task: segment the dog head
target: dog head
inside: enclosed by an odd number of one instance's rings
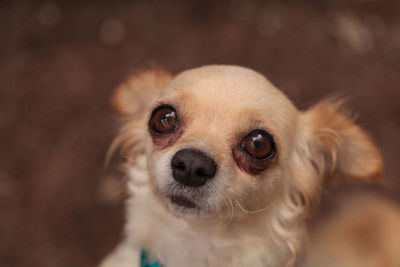
[[[153,69],[135,75],[117,89],[111,104],[126,117],[126,123],[113,147],[122,145],[129,158],[144,158],[151,186],[160,200],[173,214],[189,218],[228,216],[241,216],[264,209],[272,205],[279,204],[281,214],[304,214],[314,206],[318,199],[324,181],[339,174],[356,179],[368,181],[381,178],[382,162],[380,154],[366,133],[341,111],[339,102],[324,101],[304,112],[298,111],[288,98],[271,84],[267,79],[258,73],[244,67],[215,65],[202,67],[186,71],[174,77],[162,69]]]

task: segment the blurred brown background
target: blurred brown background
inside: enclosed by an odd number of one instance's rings
[[[359,123],[370,132],[383,152],[386,161],[385,186],[342,185],[330,190],[326,195],[320,213],[326,211],[339,192],[373,189],[394,198],[400,193],[398,154],[400,150],[400,2],[396,0],[310,1],[104,1],[2,1],[0,4],[0,246],[0,266],[39,266],[48,267],[93,266],[114,247],[120,237],[123,215],[122,205],[123,193],[121,178],[115,167],[104,168],[105,153],[118,128],[117,116],[110,110],[108,103],[113,88],[131,73],[154,63],[164,66],[173,72],[211,63],[237,64],[253,68],[264,74],[294,101],[301,108],[305,108],[324,96],[332,94],[342,94],[351,98],[351,104],[360,112]]]

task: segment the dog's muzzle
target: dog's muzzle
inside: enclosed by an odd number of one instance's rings
[[[198,187],[203,186],[206,182],[210,180],[215,176],[217,169],[217,165],[213,159],[204,153],[198,150],[190,149],[182,149],[175,153],[171,161],[171,165],[173,177],[177,182],[183,185],[190,187]]]

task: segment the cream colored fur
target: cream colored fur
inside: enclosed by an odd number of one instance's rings
[[[387,199],[370,194],[364,194],[348,196],[341,199],[340,203],[333,214],[325,217],[312,231],[309,251],[301,267],[399,267],[400,265],[400,207],[395,203]]]
[[[166,267],[209,266],[293,266],[305,246],[306,234],[304,220],[317,203],[324,183],[338,174],[361,180],[371,180],[380,178],[382,163],[380,155],[368,136],[341,111],[338,102],[323,101],[306,112],[300,112],[286,97],[261,75],[249,69],[233,66],[213,65],[186,71],[174,77],[162,69],[153,69],[134,76],[118,88],[112,101],[114,107],[125,116],[125,124],[110,150],[120,147],[127,158],[125,166],[129,196],[126,207],[127,216],[124,240],[102,263],[101,267],[118,267],[139,266],[138,255],[140,249],[144,249]],[[205,188],[208,196],[199,202],[200,209],[194,212],[178,208],[169,202],[165,195],[166,188],[173,180],[170,168],[170,162],[173,155],[182,148],[195,148],[206,152],[213,157],[218,165],[217,174]],[[252,175],[238,167],[232,156],[232,146],[242,134],[257,128],[267,129],[274,137],[278,151],[273,163],[258,175]],[[150,136],[147,123],[152,110],[162,102],[176,106],[181,120],[182,134],[168,146],[161,147]]]

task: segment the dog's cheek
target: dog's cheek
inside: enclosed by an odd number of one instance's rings
[[[149,164],[150,172],[153,177],[155,184],[161,189],[165,188],[171,181],[172,180],[172,176],[170,164],[173,152],[171,151],[162,151],[153,150],[152,155],[150,158],[151,162]]]

